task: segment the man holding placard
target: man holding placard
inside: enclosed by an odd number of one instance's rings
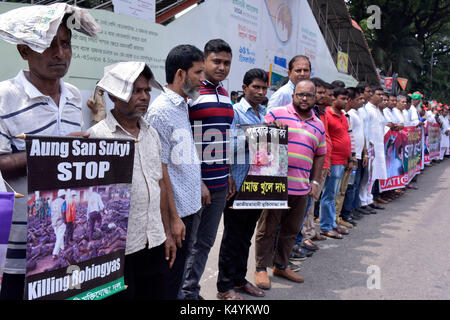
[[[0,83],[0,168],[6,179],[17,192],[27,193],[25,142],[15,137],[21,133],[59,136],[72,135],[80,135],[83,125],[81,107],[81,94],[77,88],[61,80],[67,72],[70,65],[72,54],[71,44],[72,28],[74,26],[87,35],[94,37],[100,29],[91,15],[86,10],[59,3],[51,6],[30,6],[12,10],[0,15],[0,37],[5,41],[16,44],[18,52],[28,64],[29,71],[21,70],[16,77]],[[5,271],[0,299],[23,299],[27,230],[27,205],[26,198],[16,200],[5,267]],[[44,28],[46,32],[29,33],[24,31],[37,28],[39,23],[39,28]],[[81,23],[67,23],[76,21]]]

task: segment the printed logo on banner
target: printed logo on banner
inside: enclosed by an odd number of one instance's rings
[[[64,137],[28,136],[26,140],[28,175],[28,224],[26,277],[25,284],[25,300],[49,299],[54,300],[77,298],[77,299],[102,299],[124,289],[123,280],[124,261],[131,191],[134,153],[134,140],[86,139]]]
[[[280,43],[284,45],[288,43],[291,38],[293,30],[293,19],[292,15],[291,10],[286,2],[282,0],[265,0],[266,8],[267,6],[268,13],[271,19],[272,26],[278,39]]]

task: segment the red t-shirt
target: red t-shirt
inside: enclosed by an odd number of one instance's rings
[[[331,140],[332,146],[331,161],[331,165],[343,165],[347,164],[348,159],[351,155],[351,142],[350,137],[348,131],[349,125],[344,113],[337,114],[333,111],[331,107],[326,108],[326,114],[328,125],[328,132]]]

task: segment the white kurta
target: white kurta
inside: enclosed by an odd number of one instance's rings
[[[401,123],[405,124],[405,119],[401,110],[395,107],[394,109],[393,107],[393,113],[395,117],[398,121],[397,123]]]
[[[384,128],[386,124],[386,121],[381,111],[375,106],[369,102],[365,106],[368,117],[368,141],[374,145],[375,157],[373,163],[373,169],[372,176],[373,180],[378,179],[387,179],[386,163],[385,159],[384,144]]]
[[[448,117],[444,117],[440,116],[440,120],[444,122],[443,123],[441,130],[441,140],[440,144],[441,148],[449,148],[449,135],[447,135],[444,133],[448,130],[450,130],[450,126]]]
[[[425,117],[428,123],[436,123],[435,117],[432,111],[428,110],[427,112],[426,110]]]

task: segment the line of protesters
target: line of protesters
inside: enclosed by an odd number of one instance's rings
[[[41,54],[24,44],[16,45],[20,55],[28,64],[29,70],[21,70],[16,77],[0,83],[0,169],[8,183],[19,192],[26,194],[26,162],[24,141],[14,137],[22,133],[46,135],[137,139],[133,168],[132,191],[128,224],[124,276],[127,289],[110,299],[175,299],[202,300],[199,284],[223,214],[224,230],[220,246],[217,286],[217,298],[228,300],[242,300],[242,293],[261,298],[272,285],[266,269],[273,267],[273,274],[299,283],[305,281],[297,272],[299,262],[320,248],[312,240],[323,240],[328,237],[342,239],[363,215],[373,214],[402,190],[385,195],[380,193],[374,180],[387,178],[383,142],[385,125],[395,130],[407,125],[421,125],[415,98],[410,106],[407,97],[387,97],[381,88],[362,84],[355,88],[345,88],[339,83],[329,84],[318,78],[310,79],[311,64],[307,56],[299,55],[292,58],[288,67],[288,82],[270,97],[267,108],[261,106],[267,94],[268,76],[263,69],[251,69],[245,73],[242,86],[244,96],[234,106],[221,82],[227,78],[231,68],[232,50],[225,41],[218,39],[209,40],[202,51],[191,45],[178,45],[169,52],[165,63],[166,87],[159,85],[149,67],[144,62],[122,62],[107,67],[95,90],[107,93],[114,105],[88,132],[83,132],[81,95],[77,88],[61,80],[67,72],[71,61],[71,31],[66,25],[67,14],[46,48]],[[233,210],[232,203],[245,178],[250,165],[248,148],[238,149],[239,143],[234,143],[235,149],[227,152],[231,140],[243,140],[242,124],[273,123],[281,128],[288,126],[288,210]],[[25,199],[16,200],[0,299],[22,299],[25,273],[27,209]],[[256,231],[254,284],[246,279],[249,250]],[[383,116],[385,108],[401,111],[402,119],[388,120]],[[371,177],[366,170],[369,148],[375,149]],[[441,118],[435,118],[443,127],[448,140],[448,118],[444,110]],[[162,91],[149,107],[151,87]],[[247,162],[230,161],[243,153]],[[318,232],[314,220],[317,210],[320,223]]]

